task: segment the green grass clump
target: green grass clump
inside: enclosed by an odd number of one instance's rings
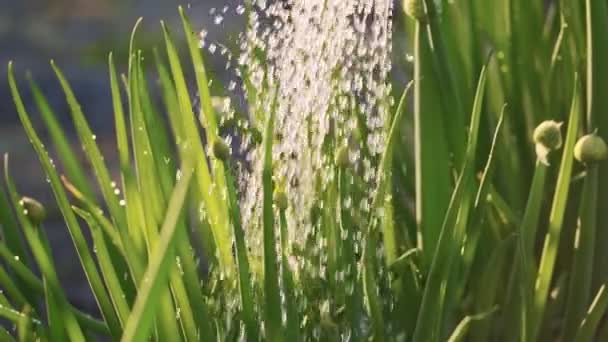
[[[443,1],[404,1],[404,11],[397,14],[395,40],[408,38],[406,51],[395,52],[413,55],[412,82],[406,86],[394,82],[400,101],[388,112],[386,149],[375,162],[378,173],[375,190],[360,186],[346,145],[326,151],[333,180],[313,195],[325,204],[313,208],[314,231],[303,245],[289,240],[288,196],[274,172],[274,103],[268,112],[254,114],[261,121],[256,137],[263,153],[261,220],[257,228],[243,224],[235,163],[229,146],[221,139],[222,117],[214,108],[204,61],[190,22],[180,8],[190,62],[184,63],[168,27],[163,23],[164,53],[154,51],[154,63],[142,63],[144,52],[137,48],[136,28],[131,38],[127,73],[119,76],[111,53],[108,62],[121,181],[115,183],[71,86],[56,63],[50,63],[64,92],[87,164],[77,159],[54,112],[31,76],[27,78],[39,113],[57,154],[57,167],[36,130],[18,89],[12,62],[8,67],[8,82],[20,120],[47,177],[99,309],[95,317],[74,307],[56,275],[62,261],[53,259],[45,228],[46,207],[28,195],[18,193],[8,156],[4,157],[4,178],[0,192],[0,314],[14,329],[0,328],[0,341],[86,341],[102,336],[117,341],[261,341],[491,341],[608,341],[607,307],[608,255],[608,166],[605,141],[608,130],[608,50],[608,4],[604,1],[553,1],[548,3],[519,0]],[[157,108],[148,89],[149,66],[157,73],[164,107]],[[369,215],[352,210],[346,202],[374,193]],[[185,74],[193,74],[202,108],[196,114]],[[259,247],[246,239],[246,229],[260,229],[263,238]],[[277,99],[273,89],[259,89],[247,95]],[[202,273],[197,263],[199,249],[210,271]],[[95,179],[89,182],[88,166]],[[84,237],[91,235],[93,247]]]

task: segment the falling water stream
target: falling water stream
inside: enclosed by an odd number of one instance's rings
[[[377,174],[377,158],[384,148],[387,111],[391,104],[389,83],[387,78],[391,68],[391,42],[393,2],[389,0],[318,0],[278,1],[254,0],[250,11],[244,11],[245,6],[238,6],[239,11],[247,16],[247,30],[241,36],[238,73],[246,79],[240,81],[249,100],[250,125],[262,131],[266,115],[275,110],[275,121],[273,150],[274,178],[277,185],[285,189],[289,202],[288,218],[291,241],[302,241],[311,228],[311,211],[314,205],[320,205],[320,196],[335,176],[334,158],[335,150],[346,146],[351,164],[369,189],[373,189]],[[241,169],[242,211],[246,228],[259,226],[262,198],[262,145],[252,145],[250,136],[243,139],[250,167]],[[351,206],[362,213],[368,212],[373,191],[368,190],[366,195]],[[260,240],[261,230],[247,228],[248,242],[252,244]]]

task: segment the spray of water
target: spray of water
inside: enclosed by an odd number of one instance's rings
[[[238,62],[249,103],[251,126],[261,131],[265,117],[273,109],[276,114],[273,153],[275,166],[274,175],[276,184],[284,188],[288,196],[289,204],[288,219],[292,241],[297,242],[306,236],[311,227],[311,211],[314,205],[322,205],[322,194],[335,177],[335,150],[346,147],[351,165],[369,189],[373,189],[377,174],[377,158],[384,148],[386,115],[390,102],[390,86],[386,80],[391,67],[391,19],[393,2],[389,0],[319,0],[277,1],[255,0],[248,12],[248,30],[242,35],[241,52]],[[261,172],[263,159],[261,146],[253,146],[250,136],[244,140],[249,167],[241,173],[242,209],[250,243],[259,242],[259,226],[262,198]],[[367,195],[352,205],[353,209],[368,213],[373,192],[368,191]]]

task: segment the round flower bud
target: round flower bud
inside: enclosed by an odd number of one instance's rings
[[[280,210],[286,210],[288,206],[288,199],[286,193],[282,190],[276,190],[274,194],[274,199],[275,203],[279,209]]]
[[[217,138],[213,143],[212,148],[214,156],[218,159],[222,161],[226,161],[230,156],[231,152],[229,147],[223,139],[219,138]]]
[[[350,165],[350,161],[348,147],[344,146],[343,146],[338,149],[336,156],[336,165],[341,168],[346,168]]]
[[[563,123],[561,123],[551,120],[547,120],[538,125],[534,131],[533,135],[533,139],[536,145],[536,151],[538,159],[543,163],[548,164],[547,157],[551,151],[559,149],[562,145],[562,140],[561,127]]]
[[[416,20],[423,21],[426,17],[425,9],[424,4],[424,0],[403,0],[402,4],[404,10],[406,14]]]
[[[535,143],[543,145],[549,149],[554,150],[559,149],[562,144],[562,140],[561,127],[563,123],[559,123],[555,121],[551,120],[547,120],[538,125],[534,131],[533,138]]]
[[[45,220],[46,216],[46,210],[44,206],[38,201],[32,198],[28,197],[22,197],[20,203],[24,210],[25,214],[31,222],[35,225],[39,225]]]
[[[599,162],[604,160],[608,158],[608,147],[605,141],[601,137],[594,133],[583,136],[579,139],[575,145],[574,150],[574,155],[577,160],[584,163],[589,164]]]

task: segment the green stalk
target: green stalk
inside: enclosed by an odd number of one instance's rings
[[[14,203],[17,216],[30,247],[33,256],[39,266],[44,278],[47,280],[52,292],[57,300],[66,332],[71,341],[78,342],[85,340],[83,333],[74,315],[69,309],[68,301],[59,281],[51,256],[47,254],[46,248],[40,238],[33,225],[26,216],[22,208],[19,204],[19,197],[16,191],[15,186],[8,172],[8,157],[5,155],[4,166],[5,178],[11,200]]]
[[[424,265],[430,265],[439,239],[442,223],[442,219],[447,209],[449,202],[451,183],[451,176],[449,170],[447,142],[440,107],[434,97],[435,76],[428,62],[432,57],[424,25],[416,21],[414,44],[414,57],[415,61],[414,72],[414,129],[415,139],[416,215],[419,247],[423,253]]]
[[[606,285],[601,286],[586,315],[579,328],[574,341],[581,342],[589,342],[593,341],[597,330],[597,328],[608,307],[608,292],[606,289]]]
[[[355,253],[355,244],[360,244],[363,242],[355,240],[355,230],[356,226],[352,221],[352,216],[349,209],[345,207],[344,203],[353,195],[349,193],[350,188],[346,173],[347,169],[341,166],[338,172],[338,188],[340,204],[338,213],[339,231],[346,231],[346,239],[342,246],[342,253],[340,263],[342,269],[339,271],[344,272],[344,284],[337,286],[343,286],[341,291],[345,296],[345,308],[352,327],[352,337],[354,341],[361,341],[364,337],[360,325],[362,313],[362,288],[359,280],[359,276],[363,277],[367,274],[365,269],[374,265],[367,263],[370,258],[366,256],[369,254],[368,248],[369,242],[366,241],[366,246],[364,250],[362,259],[366,264],[363,266],[365,274],[358,274],[358,265]],[[370,308],[376,309],[378,301],[374,302],[376,293],[374,288],[374,292],[369,292]],[[371,312],[374,323],[374,328],[381,321],[380,316],[376,315],[377,311]],[[376,232],[371,227],[367,227],[366,236]],[[362,284],[367,284],[363,278]],[[368,272],[374,272],[371,268]],[[376,207],[372,204],[372,208]]]
[[[494,313],[498,309],[495,307],[483,313],[473,315],[469,315],[462,319],[456,327],[450,336],[447,341],[450,342],[457,342],[466,341],[466,336],[474,322],[479,321],[483,321]]]
[[[574,258],[570,276],[570,281],[568,289],[568,296],[565,317],[563,341],[573,341],[589,304],[592,291],[591,283],[592,279],[594,264],[594,253],[597,221],[598,171],[597,166],[593,165],[588,168],[583,187],[582,199],[580,203],[579,212],[579,220],[574,245]]]
[[[403,92],[388,131],[385,151],[380,163],[379,171],[380,183],[378,187],[387,188],[383,193],[387,194],[384,200],[385,215],[383,225],[383,239],[385,252],[386,264],[390,265],[394,263],[399,255],[397,234],[395,230],[394,219],[394,210],[392,202],[392,189],[393,179],[392,177],[394,145],[402,123],[402,119],[405,111],[406,99],[413,84],[411,81],[405,88]]]
[[[11,206],[8,198],[5,193],[2,185],[0,183],[0,235],[3,239],[0,245],[5,247],[25,265],[32,265],[30,257],[25,251],[25,246],[18,229],[17,223],[13,214],[11,211]]]
[[[538,229],[538,226],[543,199],[545,182],[548,167],[540,161],[537,161],[533,178],[525,210],[520,229],[520,233],[523,240],[523,250],[529,261],[534,260],[534,246]]]
[[[45,290],[42,281],[27,267],[21,262],[16,260],[15,255],[13,255],[3,243],[0,243],[0,255],[15,274],[18,277],[30,288],[38,295],[43,295]],[[89,329],[98,333],[108,334],[108,330],[106,324],[93,318],[89,315],[80,311],[71,305],[71,309],[82,327]]]
[[[285,335],[287,341],[294,342],[302,341],[300,334],[300,324],[301,320],[296,307],[295,289],[295,285],[291,268],[289,264],[289,246],[287,226],[287,221],[285,209],[280,210],[281,255],[282,278],[283,288],[285,295],[286,324]]]
[[[549,225],[539,266],[536,282],[534,304],[533,311],[531,317],[532,328],[530,338],[535,340],[538,335],[543,318],[553,276],[564,218],[567,200],[569,192],[573,161],[573,150],[576,140],[578,132],[580,119],[580,97],[578,80],[575,83],[566,139],[552,207],[549,219]]]
[[[363,263],[362,278],[364,286],[364,290],[373,324],[374,340],[383,341],[386,339],[386,328],[382,309],[382,303],[378,292],[375,262],[375,254],[377,250],[377,245],[375,231],[367,231],[367,235],[364,253],[362,257]]]
[[[545,182],[547,170],[546,164],[537,160],[531,187],[524,214],[517,237],[518,243],[516,250],[516,256],[519,262],[514,264],[512,273],[514,277],[520,275],[512,280],[519,283],[520,303],[520,310],[511,311],[513,315],[519,315],[520,328],[519,337],[522,342],[529,342],[529,323],[527,319],[531,314],[530,309],[531,301],[534,291],[533,277],[536,271],[532,261],[535,259],[534,248],[534,243],[536,238],[543,199]]]
[[[463,163],[465,156],[465,111],[463,102],[455,82],[457,78],[454,69],[450,64],[450,60],[446,46],[440,24],[441,19],[441,14],[435,5],[433,0],[424,0],[427,12],[428,21],[425,26],[427,33],[427,38],[433,53],[427,56],[429,61],[433,62],[434,69],[437,80],[436,86],[440,97],[439,101],[442,103],[444,115],[449,113],[449,116],[444,116],[443,121],[451,123],[445,126],[446,132],[450,145],[450,151],[453,155],[453,160],[457,168]]]
[[[161,229],[160,237],[151,256],[149,264],[144,276],[131,314],[126,324],[121,341],[142,341],[146,339],[157,311],[156,309],[159,303],[159,297],[163,295],[173,264],[175,253],[175,245],[179,242],[177,229],[180,216],[193,172],[192,166],[186,162],[182,167],[183,173],[175,188],[170,200],[166,216]],[[175,338],[179,335],[174,335],[170,338]]]
[[[10,333],[3,328],[0,327],[0,340],[10,342],[14,342],[16,341]]]
[[[268,116],[265,129],[263,146],[264,150],[264,161],[262,174],[263,188],[263,239],[264,261],[264,287],[265,309],[265,321],[266,339],[271,342],[283,341],[282,331],[281,304],[279,293],[277,262],[276,242],[274,226],[273,191],[272,166],[273,168],[272,150],[275,112],[273,108]]]
[[[259,335],[258,321],[254,305],[254,292],[250,269],[244,232],[241,221],[241,216],[234,179],[228,168],[225,168],[225,177],[227,181],[229,210],[234,231],[238,272],[239,278],[239,291],[247,339],[253,341],[259,341]]]
[[[608,136],[608,97],[605,92],[608,87],[608,43],[608,5],[605,1],[585,0],[586,26],[587,87],[586,91],[587,97],[587,132],[592,132],[597,126],[599,135],[606,140]],[[608,272],[604,267],[608,262],[608,251],[602,242],[608,240],[608,177],[600,177],[598,183],[597,214],[598,218],[597,225],[594,268],[593,273],[592,290],[594,291],[608,281]],[[608,160],[599,164],[598,175],[605,175],[608,171]]]
[[[437,341],[441,336],[441,328],[443,320],[443,314],[446,309],[446,294],[448,282],[453,269],[452,264],[455,259],[459,258],[460,250],[465,239],[471,205],[474,201],[472,187],[478,142],[481,112],[485,91],[485,87],[487,76],[487,63],[480,74],[472,110],[466,156],[447,210],[429,271],[414,334],[414,341]]]
[[[10,297],[14,301],[15,305],[20,307],[26,305],[28,302],[24,295],[18,287],[13,281],[6,270],[0,264],[0,283],[3,289]]]
[[[85,211],[77,207],[73,207],[74,212],[78,215],[89,225],[93,239],[98,262],[107,288],[122,327],[126,321],[130,313],[130,309],[124,295],[124,292],[121,286],[120,281],[113,264],[108,250],[102,230],[92,216]]]

